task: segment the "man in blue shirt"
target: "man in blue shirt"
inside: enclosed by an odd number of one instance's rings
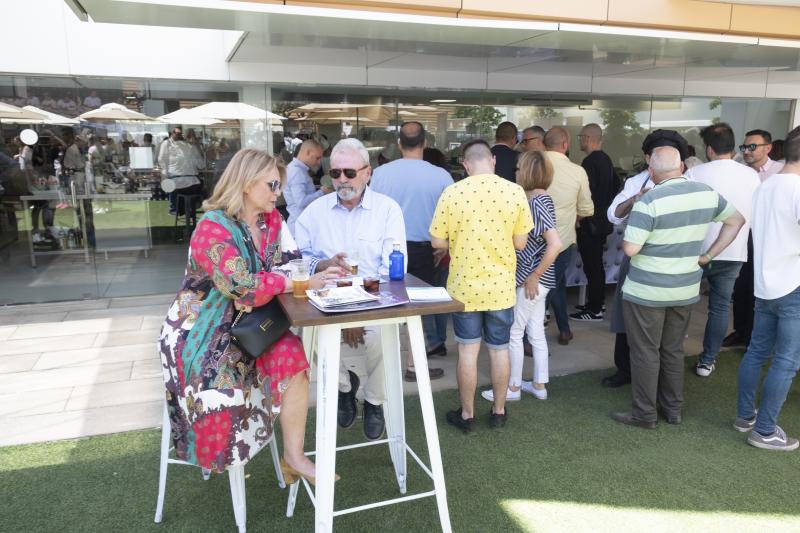
[[[437,252],[436,261],[430,239],[429,228],[440,196],[446,187],[454,183],[448,172],[423,160],[423,153],[426,146],[426,133],[421,123],[413,121],[404,123],[400,129],[398,143],[402,158],[383,165],[376,169],[372,178],[371,187],[374,191],[387,195],[399,204],[404,214],[408,254],[407,258],[408,272],[429,284],[434,284],[435,263],[444,255],[444,250]],[[416,381],[412,357],[409,352],[405,380]],[[423,319],[424,330],[429,333],[435,328],[433,315],[425,315]],[[430,379],[437,379],[445,375],[441,368],[429,368]],[[442,346],[434,346],[428,345],[429,351],[445,355],[447,350]]]
[[[287,166],[287,174],[286,187],[283,193],[289,215],[288,223],[290,230],[294,236],[296,221],[304,209],[312,202],[332,190],[323,186],[320,190],[317,190],[311,177],[319,166],[322,159],[323,151],[322,146],[316,140],[308,139],[302,143],[298,155]]]
[[[389,271],[389,257],[395,242],[401,243],[401,251],[405,254],[406,233],[401,208],[394,200],[367,187],[371,174],[368,152],[361,142],[353,138],[338,141],[331,154],[331,168],[329,172],[336,193],[317,198],[302,213],[296,221],[296,242],[301,254],[310,260],[311,272],[321,272],[329,266],[340,266],[346,268],[345,257],[352,253],[358,255],[358,274],[365,277],[380,276],[387,278]],[[364,388],[364,435],[371,440],[380,438],[384,431],[382,404],[385,400],[383,357],[379,330],[375,327],[344,328],[339,378],[338,424],[345,428],[352,426],[356,417],[356,403],[355,396],[359,386],[359,376],[345,368],[343,358],[355,356],[366,356],[367,381]]]

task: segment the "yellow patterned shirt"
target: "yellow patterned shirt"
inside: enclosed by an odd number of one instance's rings
[[[429,233],[436,238],[448,240],[451,259],[447,288],[451,295],[465,304],[465,311],[485,311],[506,309],[515,305],[515,284],[516,256],[512,238],[516,235],[527,235],[533,228],[533,222],[526,195],[520,186],[492,174],[474,175],[446,188],[440,197]]]

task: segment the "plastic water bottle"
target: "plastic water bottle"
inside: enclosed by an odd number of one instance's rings
[[[389,275],[390,280],[395,281],[403,280],[405,270],[404,255],[400,250],[400,243],[393,243],[393,251],[389,257],[390,262]]]

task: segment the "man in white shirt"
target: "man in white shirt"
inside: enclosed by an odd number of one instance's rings
[[[739,367],[737,418],[733,426],[739,431],[749,432],[747,443],[759,448],[785,451],[796,450],[800,445],[799,439],[787,437],[777,421],[795,375],[800,365],[800,128],[796,128],[787,135],[784,146],[785,164],[781,173],[773,175],[761,185],[755,193],[751,225],[754,245],[755,318],[751,341]],[[769,362],[769,369],[761,387],[760,404],[756,409],[755,399],[763,368]]]
[[[311,173],[317,170],[321,162],[323,151],[322,146],[316,140],[310,139],[303,142],[297,156],[287,166],[287,176],[286,185],[283,194],[289,214],[288,223],[290,230],[294,236],[296,221],[304,209],[312,202],[325,194],[333,191],[325,186],[317,190],[311,177]]]
[[[310,260],[310,271],[320,272],[331,266],[348,267],[344,259],[350,252],[358,255],[358,275],[389,277],[389,257],[395,243],[400,243],[401,251],[406,255],[406,237],[403,216],[400,206],[391,198],[371,190],[367,185],[371,176],[368,152],[361,142],[354,138],[347,138],[338,142],[332,151],[330,174],[336,194],[329,194],[315,200],[300,214],[295,226],[295,239],[301,254]],[[382,405],[385,399],[383,358],[379,330],[374,327],[344,329],[339,381],[338,422],[343,429],[352,426],[356,417],[356,394],[360,381],[357,375],[344,367],[344,358],[356,355],[366,356],[367,382],[364,389],[364,433],[367,439],[373,440],[381,438],[385,426]]]
[[[163,178],[171,179],[175,184],[175,191],[169,194],[170,202],[170,214],[174,215],[177,211],[176,200],[178,194],[202,194],[202,184],[198,177],[198,172],[205,166],[201,156],[195,147],[184,141],[182,130],[181,126],[176,126],[167,140],[161,144],[158,157],[159,165]]]
[[[708,185],[732,204],[744,217],[746,222],[733,243],[703,267],[703,275],[709,283],[708,315],[703,342],[703,350],[694,369],[698,376],[707,377],[714,371],[716,358],[727,332],[730,301],[734,286],[742,266],[748,259],[747,241],[752,210],[753,195],[760,182],[758,175],[752,168],[732,161],[735,151],[734,133],[728,124],[721,123],[704,128],[701,133],[709,162],[689,169],[685,174],[687,178]],[[719,234],[721,223],[712,223],[706,235],[702,250],[708,250]]]
[[[91,91],[89,95],[84,98],[83,105],[86,107],[94,109],[100,107],[102,103],[101,99],[97,95],[96,91]]]

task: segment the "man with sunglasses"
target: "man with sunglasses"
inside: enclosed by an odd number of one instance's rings
[[[404,214],[408,252],[407,263],[408,272],[429,284],[434,284],[435,266],[444,255],[444,251],[437,250],[436,255],[431,244],[429,229],[438,201],[442,193],[448,186],[453,184],[453,179],[447,171],[423,160],[423,153],[426,146],[426,131],[420,122],[404,122],[400,129],[398,143],[402,158],[386,163],[375,170],[371,185],[373,190],[384,194],[395,200],[401,207]],[[446,355],[445,344],[428,341],[428,355]],[[415,382],[416,378],[411,354],[409,352],[405,377],[406,381]],[[430,338],[435,327],[433,315],[423,316],[423,324],[426,334]],[[439,379],[445,374],[441,368],[429,368],[430,379]]]
[[[346,138],[336,144],[331,154],[331,167],[329,171],[336,194],[329,194],[315,200],[300,214],[295,225],[295,236],[298,248],[305,258],[309,259],[311,272],[320,272],[331,266],[348,267],[345,261],[348,251],[358,253],[358,275],[366,277],[380,276],[388,279],[389,257],[395,243],[400,243],[401,251],[406,254],[406,231],[401,208],[393,199],[370,189],[368,185],[371,175],[368,152],[361,142],[353,138]],[[339,427],[348,428],[354,424],[356,416],[356,395],[360,381],[357,374],[346,369],[345,360],[355,357],[366,357],[367,378],[364,388],[364,433],[367,439],[373,440],[381,438],[385,426],[382,405],[385,400],[384,373],[380,334],[376,327],[344,328],[340,367],[338,413]]]
[[[748,260],[743,264],[734,287],[733,296],[733,332],[723,339],[722,346],[727,348],[734,347],[746,347],[749,343],[753,327],[755,299],[754,295],[753,248],[752,234],[747,241]],[[783,164],[770,159],[768,155],[772,147],[772,137],[770,132],[760,129],[756,129],[747,132],[744,141],[738,148],[742,153],[745,164],[757,172],[761,182],[782,170]]]

